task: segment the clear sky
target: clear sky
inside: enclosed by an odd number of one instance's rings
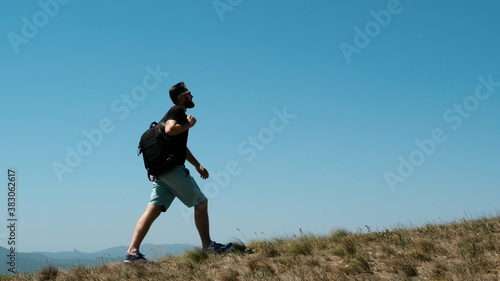
[[[159,120],[171,106],[167,89],[182,80],[193,92],[196,107],[187,113],[195,115],[199,122],[190,130],[189,148],[212,175],[204,182],[190,165],[191,171],[208,197],[213,240],[224,242],[237,238],[244,241],[305,233],[324,234],[339,227],[355,231],[369,224],[372,229],[391,228],[398,224],[410,225],[497,214],[500,195],[500,113],[499,1],[413,1],[409,0],[357,1],[249,1],[245,0],[193,1],[77,1],[73,0],[0,1],[0,32],[1,152],[0,224],[1,246],[7,246],[8,168],[16,169],[16,245],[18,251],[92,251],[129,244],[135,223],[147,205],[151,187],[137,151],[138,140],[150,122]],[[191,213],[178,200],[155,222],[144,242],[200,244]]]

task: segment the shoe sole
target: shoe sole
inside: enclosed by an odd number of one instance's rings
[[[209,250],[212,252],[218,254],[223,254],[230,251],[233,247],[233,243],[227,245],[227,247],[221,249],[223,250]]]

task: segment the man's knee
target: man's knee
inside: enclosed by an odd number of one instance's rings
[[[164,209],[164,206],[160,205],[148,205],[148,207],[146,211],[147,214],[151,216],[158,217]]]
[[[208,205],[208,199],[206,199],[200,203],[194,207],[196,208],[194,209],[201,210],[207,209]]]

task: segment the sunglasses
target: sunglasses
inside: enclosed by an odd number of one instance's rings
[[[183,93],[179,94],[179,97],[185,94],[187,94],[192,95],[190,91],[189,90]]]

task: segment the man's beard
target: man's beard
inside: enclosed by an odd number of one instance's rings
[[[195,106],[195,105],[193,101],[187,101],[185,105],[187,109],[188,108],[194,108]]]

